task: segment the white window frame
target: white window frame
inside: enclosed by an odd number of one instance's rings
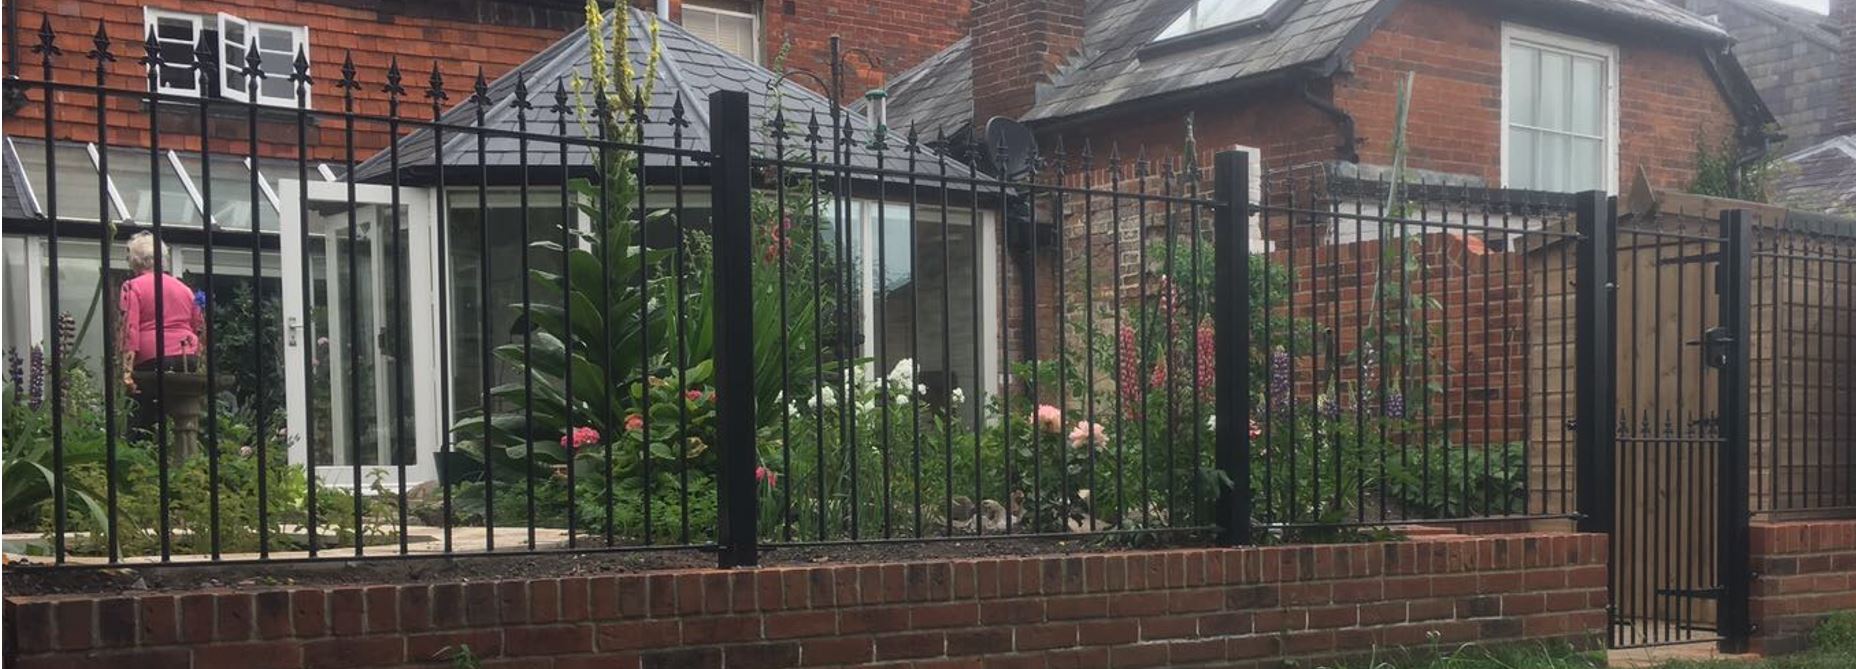
[[[235,46],[242,49],[251,49],[255,43],[251,22],[224,12],[218,12],[216,25],[219,56],[217,66],[219,95],[224,98],[242,102],[251,102],[252,81],[247,80],[245,91],[237,91],[228,86],[226,82],[234,75],[243,76],[243,58],[228,58],[228,46]],[[245,44],[238,44],[228,40],[228,24],[238,23],[247,38],[253,38]]]
[[[296,47],[300,47],[305,59],[310,58],[310,45],[307,27],[251,21],[247,21],[249,34],[253,40],[247,45],[247,49],[256,49],[259,43],[258,32],[264,30],[279,30],[289,32],[293,39],[291,52],[286,58],[291,67],[285,69],[293,71]],[[298,104],[293,89],[290,95],[279,97],[263,95],[261,86],[248,82],[255,101],[265,105],[290,108],[296,108]],[[308,109],[313,107],[313,92],[306,88],[302,107]]]
[[[1604,102],[1604,121],[1603,174],[1600,181],[1602,188],[1610,192],[1618,192],[1619,174],[1619,122],[1620,54],[1616,45],[1586,39],[1512,23],[1502,24],[1501,57],[1502,78],[1501,85],[1500,166],[1502,183],[1505,188],[1514,187],[1510,168],[1510,152],[1512,84],[1510,77],[1513,69],[1509,60],[1513,45],[1518,42],[1528,47],[1564,53],[1581,57],[1599,59],[1604,62],[1605,89],[1601,95]]]
[[[149,7],[144,7],[144,34],[154,32],[158,37],[157,22],[162,19],[172,19],[186,21],[193,25],[193,46],[196,51],[205,29],[205,17],[195,14],[165,10]],[[202,85],[196,73],[193,77],[194,87],[186,89],[174,88],[161,85],[161,80],[158,72],[155,80],[157,93],[188,97],[200,97]],[[159,42],[169,41],[156,37]]]
[[[750,33],[751,47],[750,52],[746,57],[749,61],[758,65],[761,61],[761,25],[757,14],[736,11],[703,5],[685,4],[682,9],[684,14],[683,25],[688,26],[688,14],[693,11],[721,16],[747,19],[750,24]]]
[[[1000,360],[1000,324],[1002,320],[999,309],[1000,283],[996,217],[991,212],[981,211],[978,219],[968,218],[968,213],[955,208],[940,215],[950,216],[951,225],[976,227],[982,254],[976,262],[979,275],[981,320],[979,326],[982,349],[974,387],[985,393],[996,393],[1004,373]],[[869,361],[862,366],[869,377],[874,378],[888,373],[890,369],[879,369],[876,362],[876,339],[883,335],[877,320],[876,301],[880,282],[877,272],[878,247],[875,232],[879,222],[876,210],[889,205],[909,206],[907,202],[860,199],[844,201],[853,210],[850,214],[858,230],[860,253],[858,260],[860,325],[864,338],[858,353]],[[942,225],[939,220],[923,223],[924,213],[935,213],[927,204],[917,204],[915,225]],[[910,219],[885,217],[882,224],[907,223]],[[888,362],[891,366],[906,356],[888,354]]]

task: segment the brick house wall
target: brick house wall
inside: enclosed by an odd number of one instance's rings
[[[451,96],[447,106],[464,100],[480,67],[488,80],[503,74],[581,24],[583,13],[573,1],[523,3],[503,0],[474,0],[460,3],[398,2],[393,12],[346,0],[216,0],[210,4],[180,0],[100,0],[80,3],[51,0],[23,0],[18,7],[21,40],[31,45],[41,13],[48,17],[65,54],[56,60],[53,81],[95,85],[94,62],[84,56],[100,23],[110,36],[117,59],[106,71],[105,85],[128,92],[148,89],[146,70],[137,61],[144,55],[144,7],[188,13],[229,12],[249,20],[307,27],[314,88],[310,105],[316,110],[337,110],[343,105],[336,88],[344,56],[352,54],[360,87],[353,92],[358,114],[387,115],[386,74],[390,62],[397,57],[403,70],[406,92],[400,112],[406,118],[430,118],[430,106],[423,93],[435,63]],[[126,95],[110,98],[106,122],[110,146],[149,146],[152,117],[159,119],[161,149],[200,151],[199,105],[181,103],[152,116],[141,99]],[[96,140],[96,100],[91,96],[65,91],[55,97],[58,140],[92,141]],[[248,132],[241,105],[209,113],[209,142],[212,153],[243,153]],[[295,112],[266,108],[260,112],[259,136],[280,138],[276,144],[260,144],[260,156],[295,157]],[[345,158],[344,127],[327,119],[318,119],[310,129],[310,158],[338,162]],[[32,101],[8,121],[8,133],[33,138],[42,137],[43,98],[34,90]],[[365,158],[390,143],[386,124],[363,122],[354,128],[356,160]],[[22,54],[22,66],[37,68],[36,55]]]
[[[1352,68],[1311,92],[1354,116],[1361,163],[1390,165],[1399,76],[1416,72],[1415,92],[1408,123],[1409,168],[1477,176],[1493,187],[1501,183],[1501,6],[1457,0],[1418,0],[1400,3],[1351,54]],[[1697,141],[1717,142],[1734,137],[1734,116],[1710,76],[1699,51],[1673,39],[1647,40],[1592,34],[1589,28],[1540,26],[1620,46],[1619,170],[1625,180],[1642,164],[1655,188],[1684,188],[1693,177]],[[1303,102],[1294,86],[1283,85],[1226,93],[1212,93],[1102,115],[1044,134],[1048,144],[1060,133],[1073,148],[1085,137],[1096,145],[1145,146],[1159,154],[1179,151],[1187,114],[1192,112],[1203,165],[1218,148],[1239,144],[1262,149],[1267,170],[1275,171],[1310,162],[1339,159],[1336,121]]]
[[[6,600],[8,665],[26,669],[53,667],[205,667],[229,663],[253,667],[402,667],[443,665],[464,644],[488,666],[554,668],[861,666],[877,662],[913,662],[913,666],[1309,666],[1390,653],[1393,647],[1452,647],[1466,642],[1565,641],[1588,650],[1601,644],[1606,623],[1606,539],[1601,535],[1532,535],[1421,538],[1399,543],[1191,550],[857,565],[814,565],[729,571],[697,570],[514,580],[86,596],[10,597]]]
[[[841,37],[843,50],[863,50],[880,61],[873,64],[860,55],[847,55],[843,104],[861,99],[868,90],[882,86],[886,80],[909,69],[967,34],[971,26],[971,0],[708,0],[696,4],[752,14],[760,18],[760,63],[776,71],[775,61],[785,49],[785,68],[806,70],[828,78],[831,69],[829,39],[834,35]],[[681,21],[685,0],[669,0],[670,20]],[[655,10],[656,0],[633,0],[638,7]],[[815,82],[803,77],[794,80],[809,88],[817,87]]]

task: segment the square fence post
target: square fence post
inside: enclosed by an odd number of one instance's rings
[[[1215,334],[1215,429],[1214,440],[1216,465],[1231,484],[1221,490],[1214,517],[1221,530],[1219,542],[1226,546],[1249,545],[1252,537],[1251,438],[1249,429],[1251,408],[1250,237],[1250,157],[1247,152],[1225,151],[1215,156],[1215,170],[1214,269],[1213,314]]]
[[[1616,430],[1616,202],[1601,191],[1590,191],[1576,194],[1576,215],[1579,234],[1576,261],[1575,296],[1576,412],[1572,426],[1576,436],[1577,529],[1582,532],[1610,532],[1614,522],[1614,454]]]
[[[1730,210],[1721,213],[1723,248],[1718,272],[1721,324],[1729,343],[1719,378],[1720,405],[1721,455],[1717,461],[1719,506],[1717,533],[1722,553],[1718,564],[1721,595],[1719,602],[1718,625],[1721,634],[1720,651],[1728,653],[1746,653],[1751,632],[1749,604],[1752,569],[1750,562],[1750,454],[1749,385],[1751,334],[1752,223],[1744,210]]]
[[[712,169],[715,352],[714,356],[719,466],[717,493],[719,562],[723,568],[755,566],[758,559],[758,498],[754,473],[758,457],[754,431],[756,420],[752,290],[751,275],[753,264],[750,177],[750,135],[748,95],[739,91],[718,91],[710,96],[713,162]]]

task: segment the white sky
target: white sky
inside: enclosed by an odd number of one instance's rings
[[[1811,9],[1821,13],[1828,13],[1828,8],[1829,0],[1777,0],[1783,3]]]

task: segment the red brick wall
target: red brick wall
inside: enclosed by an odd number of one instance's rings
[[[1335,102],[1355,115],[1364,163],[1389,164],[1396,109],[1396,80],[1408,71],[1417,73],[1408,124],[1409,165],[1414,168],[1478,175],[1495,185],[1501,182],[1501,8],[1495,4],[1445,0],[1418,0],[1400,4],[1353,54],[1353,75],[1338,78]],[[1587,35],[1570,29],[1560,31],[1619,45],[1619,173],[1626,184],[1642,165],[1654,187],[1681,189],[1693,178],[1698,141],[1717,143],[1734,135],[1734,118],[1705,67],[1699,48],[1674,39],[1647,40]]]
[[[972,0],[766,0],[761,11],[764,55],[762,62],[770,66],[783,44],[792,44],[785,64],[790,68],[809,70],[825,77],[829,74],[829,38],[835,34],[841,36],[844,50],[860,49],[882,61],[875,65],[858,55],[846,56],[845,104],[851,102],[943,49],[968,33]],[[811,87],[812,82],[800,78],[801,83]]]
[[[1239,145],[1260,149],[1266,170],[1277,170],[1305,163],[1336,159],[1340,137],[1333,120],[1300,100],[1298,89],[1290,86],[1278,86],[1235,93],[1192,97],[1166,105],[1145,107],[1093,120],[1055,132],[1044,132],[1040,137],[1041,147],[1048,151],[1055,147],[1059,137],[1071,153],[1080,149],[1086,137],[1100,159],[1111,146],[1119,149],[1124,159],[1131,159],[1145,149],[1147,157],[1154,160],[1180,156],[1185,147],[1187,113],[1192,115],[1200,165],[1209,171],[1214,153]]]
[[[1753,584],[1750,606],[1751,621],[1755,626],[1754,651],[1764,653],[1792,652],[1803,647],[1811,631],[1832,612],[1856,611],[1856,520],[1754,523],[1751,528],[1752,569],[1758,576]]]
[[[439,664],[447,651],[466,644],[491,667],[794,667],[898,662],[917,667],[1267,666],[1370,654],[1375,647],[1425,647],[1434,632],[1443,648],[1470,641],[1566,640],[1591,648],[1605,628],[1605,538],[1597,535],[1515,535],[1479,538],[1421,539],[1401,543],[1188,550],[1083,556],[968,560],[929,563],[789,567],[744,571],[688,571],[519,581],[278,589],[268,591],[6,599],[9,666],[31,669],[50,667],[390,667]]]
[[[107,71],[105,85],[126,91],[147,91],[146,71],[137,60],[144,55],[144,7],[207,14],[222,10],[250,20],[308,26],[312,76],[315,80],[311,104],[317,110],[340,110],[340,68],[345,54],[352,53],[361,87],[354,92],[358,113],[385,115],[388,99],[382,89],[390,60],[397,56],[405,73],[406,98],[401,114],[413,118],[431,117],[423,92],[435,62],[443,74],[453,105],[466,99],[479,66],[489,79],[503,74],[578,26],[583,15],[569,3],[523,3],[489,0],[455,3],[396,2],[394,11],[367,8],[365,3],[309,0],[101,0],[77,2],[66,0],[21,0],[21,40],[35,44],[39,14],[48,14],[64,55],[57,60],[52,79],[64,83],[95,85],[94,62],[85,57],[100,21],[112,39],[116,61]],[[162,149],[199,151],[199,107],[186,105],[151,115],[142,99],[123,95],[109,100],[107,124],[110,146],[148,147],[153,118],[160,118]],[[57,139],[93,142],[96,138],[95,96],[66,90],[56,98]],[[259,136],[280,138],[280,144],[262,148],[263,155],[295,155],[295,112],[279,110],[262,115]],[[246,121],[241,113],[213,117],[212,153],[245,153]],[[319,118],[309,132],[313,158],[338,161],[345,154],[342,123]],[[8,134],[42,137],[43,93],[34,89],[31,103],[18,115],[7,119]],[[389,142],[385,124],[360,123],[356,129],[356,160],[364,159]],[[37,57],[22,49],[23,64],[32,80],[40,79]]]

